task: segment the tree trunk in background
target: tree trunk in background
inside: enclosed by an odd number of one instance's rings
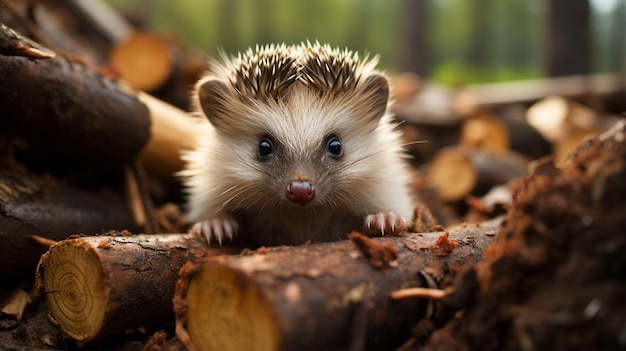
[[[561,76],[591,73],[591,63],[590,6],[588,0],[547,0],[547,46],[546,50],[547,58],[547,75],[552,76]]]
[[[494,23],[493,16],[493,7],[490,0],[474,0],[469,7],[469,15],[472,21],[469,42],[469,46],[467,49],[467,58],[471,67],[483,69],[488,72],[493,69],[493,53],[491,49],[494,35],[493,34]]]
[[[401,29],[401,44],[399,50],[399,59],[398,66],[401,71],[408,71],[416,73],[422,77],[426,76],[429,70],[429,55],[426,34],[427,4],[425,0],[404,0],[400,7]]]

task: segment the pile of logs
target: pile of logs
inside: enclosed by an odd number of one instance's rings
[[[495,238],[501,229],[502,217],[527,186],[528,166],[535,160],[551,157],[555,168],[570,164],[567,158],[577,146],[615,124],[626,107],[625,81],[614,75],[582,76],[446,89],[407,74],[396,77],[393,109],[408,142],[428,141],[408,147],[416,170],[413,186],[425,205],[417,209],[413,232],[396,237],[368,238],[355,231],[346,241],[293,247],[254,248],[232,247],[209,248],[201,239],[187,234],[178,208],[181,204],[180,187],[174,175],[182,166],[180,152],[191,147],[201,121],[189,115],[188,89],[206,67],[205,60],[175,41],[135,28],[99,1],[61,0],[47,4],[0,0],[0,53],[0,251],[4,263],[0,268],[0,345],[15,349],[42,348],[61,350],[74,345],[80,348],[226,350],[412,349],[424,344],[436,350],[438,329],[464,308],[454,291],[476,291],[477,283],[463,267],[481,267],[484,251],[491,262],[506,244]],[[624,144],[622,123],[599,140]],[[577,167],[597,167],[597,160],[577,160]],[[60,17],[77,19],[71,26],[58,22]],[[504,229],[516,225],[510,210]],[[533,168],[534,180],[545,168]],[[528,226],[541,226],[529,219]]]

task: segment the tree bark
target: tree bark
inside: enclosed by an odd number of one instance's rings
[[[62,241],[52,246],[48,252],[42,256],[37,269],[37,288],[48,300],[51,318],[60,326],[63,333],[77,341],[79,345],[84,346],[106,338],[134,331],[162,326],[173,323],[172,299],[179,270],[188,259],[195,256],[210,255],[226,252],[226,249],[208,249],[204,241],[195,236],[183,234],[143,235],[128,236],[118,233],[104,236],[80,237]]]
[[[3,24],[0,28],[0,76],[2,80],[0,87],[0,104],[3,108],[0,125],[5,131],[25,139],[32,145],[44,148],[54,157],[62,155],[72,161],[93,166],[120,166],[133,160],[145,145],[150,135],[150,116],[146,106],[119,84],[95,72],[83,64],[59,54],[55,55],[48,50],[22,37]],[[33,55],[33,48],[40,52],[49,54],[52,58]]]
[[[31,280],[39,258],[47,250],[47,246],[39,244],[31,237],[35,235],[54,240],[62,240],[75,233],[93,234],[110,229],[133,229],[135,225],[132,215],[125,201],[121,198],[112,194],[99,194],[95,192],[88,192],[55,182],[50,178],[43,178],[11,171],[3,170],[0,174],[0,255],[3,263],[0,267],[0,282],[23,280]]]
[[[442,282],[449,275],[452,267],[479,260],[485,247],[490,243],[499,222],[495,221],[483,226],[460,228],[451,232],[448,241],[442,232],[358,240],[359,249],[354,244],[357,240],[293,247],[262,248],[249,255],[215,257],[189,263],[182,269],[174,300],[177,323],[177,335],[189,350],[236,350],[335,350],[363,344],[367,350],[392,349],[408,337],[412,325],[424,317],[427,305],[425,301],[408,300],[392,301],[389,294],[396,289],[428,285],[422,275],[433,277],[430,281]]]

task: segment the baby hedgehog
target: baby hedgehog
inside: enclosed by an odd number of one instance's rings
[[[250,49],[234,58],[223,54],[221,62],[212,60],[208,74],[197,83],[194,96],[200,109],[210,123],[205,123],[196,148],[183,156],[187,164],[181,175],[188,194],[187,220],[194,224],[191,230],[213,243],[240,234],[258,245],[297,244],[339,240],[355,229],[373,235],[396,234],[406,229],[414,208],[408,185],[409,172],[402,149],[400,134],[387,111],[389,96],[389,84],[387,78],[375,69],[377,59],[360,58],[356,53],[318,44],[304,43],[296,46],[272,45]]]

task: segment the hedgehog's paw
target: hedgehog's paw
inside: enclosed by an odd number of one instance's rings
[[[373,236],[382,235],[397,235],[408,228],[408,224],[404,217],[399,216],[392,212],[377,212],[379,213],[371,214],[365,217],[364,225],[366,233]]]
[[[232,240],[235,235],[237,234],[239,227],[238,223],[231,217],[218,217],[198,222],[191,227],[189,231],[191,233],[205,238],[209,244],[216,242],[221,246],[224,239]]]

